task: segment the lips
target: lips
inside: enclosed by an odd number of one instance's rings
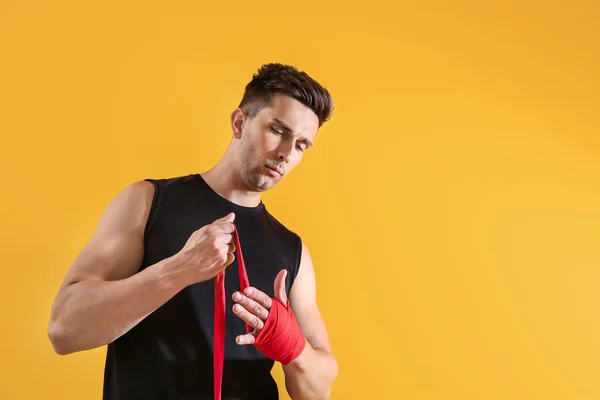
[[[279,175],[283,175],[282,170],[278,168],[274,167],[273,167],[266,165],[266,167],[272,171],[273,171]]]

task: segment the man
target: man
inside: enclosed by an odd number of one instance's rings
[[[48,333],[55,351],[62,355],[108,345],[104,381],[104,399],[213,399],[222,395],[224,399],[278,399],[278,391],[270,372],[275,360],[282,362],[287,390],[292,399],[328,399],[339,369],[329,344],[327,332],[316,303],[314,271],[309,251],[298,235],[286,228],[269,213],[261,200],[261,193],[271,188],[298,165],[323,123],[329,119],[333,106],[329,92],[307,74],[287,65],[266,63],[247,84],[240,106],[231,113],[232,140],[224,155],[215,166],[203,173],[167,179],[148,179],[132,183],[114,198],[103,214],[96,230],[69,270],[53,304]],[[219,285],[223,285],[226,298],[224,343],[219,344],[218,321]],[[244,262],[250,287],[241,291],[244,270],[227,267],[236,259]],[[216,360],[224,345],[222,381]]]

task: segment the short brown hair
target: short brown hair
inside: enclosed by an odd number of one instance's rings
[[[256,116],[261,109],[270,105],[274,95],[285,95],[295,99],[311,109],[319,119],[319,127],[330,118],[334,107],[330,93],[315,80],[306,73],[293,66],[276,63],[269,63],[261,66],[250,82],[246,85],[244,94],[239,107],[252,117]]]

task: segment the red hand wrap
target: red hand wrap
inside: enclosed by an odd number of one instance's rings
[[[263,354],[272,359],[280,362],[284,365],[288,364],[299,356],[302,352],[305,346],[305,339],[301,330],[298,325],[292,310],[289,304],[285,305],[273,297],[272,302],[272,306],[264,326],[257,336],[254,344]],[[247,325],[248,332],[252,332],[252,328]]]
[[[256,338],[254,345],[266,356],[285,365],[288,364],[300,355],[305,345],[305,339],[298,325],[292,310],[289,306],[289,299],[287,305],[282,304],[279,300],[273,298],[268,317],[262,330]],[[222,379],[224,355],[225,317],[225,304],[226,306],[224,270],[214,278],[215,300],[214,329],[214,400],[221,400]],[[240,280],[240,287],[242,292],[250,286],[244,262],[238,233],[236,228],[234,234],[236,242],[236,249],[238,269]],[[246,323],[247,332],[249,333],[254,329]]]

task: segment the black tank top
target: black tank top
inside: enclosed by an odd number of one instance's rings
[[[214,283],[213,279],[187,287],[125,334],[108,345],[105,368],[103,398],[107,400],[158,399],[196,400],[213,399],[213,363]],[[298,272],[301,253],[301,241],[299,236],[285,227],[270,214],[263,203],[255,207],[246,207],[235,204],[215,193],[198,173],[169,179],[145,179],[155,185],[155,194],[145,230],[145,252],[141,270],[177,253],[194,231],[232,212],[236,213],[235,223],[238,231],[250,284],[272,297],[274,293],[274,280],[279,271],[284,268],[288,270],[286,286],[287,294]],[[241,287],[235,261],[225,271],[226,311],[225,356],[222,388],[223,400],[273,400],[279,398],[277,386],[270,372],[275,362],[265,357],[254,345],[236,345],[235,337],[245,333],[245,323],[234,314],[232,294]]]

